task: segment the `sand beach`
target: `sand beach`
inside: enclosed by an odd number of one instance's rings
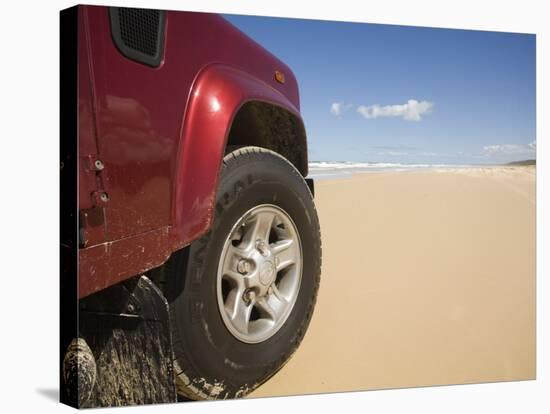
[[[316,203],[321,223],[323,250],[322,280],[316,310],[307,335],[294,356],[282,370],[249,397],[257,397],[510,380],[535,379],[535,167],[435,168],[421,171],[366,173],[316,182]]]

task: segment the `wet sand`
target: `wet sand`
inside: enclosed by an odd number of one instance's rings
[[[323,263],[321,285],[316,310],[302,345],[284,368],[249,397],[274,396],[420,386],[534,379],[535,373],[535,169],[531,167],[499,167],[413,172],[359,174],[349,178],[316,182],[316,203],[320,219],[323,245]]]

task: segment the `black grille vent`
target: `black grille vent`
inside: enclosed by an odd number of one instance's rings
[[[152,66],[159,66],[162,56],[164,25],[164,12],[158,10],[130,8],[110,8],[112,34],[116,45],[121,52],[130,59]]]
[[[136,9],[130,8],[119,9],[120,27],[121,37],[123,42],[129,47],[151,56],[155,56],[157,53],[158,42],[157,40],[159,31],[160,19],[160,12],[156,10]]]

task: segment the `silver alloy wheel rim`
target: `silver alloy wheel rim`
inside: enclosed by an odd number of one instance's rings
[[[295,304],[299,292],[302,274],[302,249],[299,234],[291,217],[283,210],[275,205],[263,204],[250,209],[234,225],[225,241],[218,266],[217,279],[217,297],[219,310],[225,325],[234,337],[245,343],[258,343],[269,339],[281,328],[288,318]]]

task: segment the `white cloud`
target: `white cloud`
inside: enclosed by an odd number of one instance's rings
[[[434,105],[432,102],[424,101],[418,101],[414,99],[410,99],[407,103],[401,104],[381,106],[377,104],[368,106],[362,105],[357,108],[357,112],[367,119],[375,119],[381,117],[401,117],[405,120],[410,121],[420,121],[423,115],[431,113],[433,109]]]
[[[332,115],[339,116],[344,112],[348,110],[352,107],[352,104],[347,104],[339,102],[336,102],[331,104],[331,106],[330,111]]]
[[[484,146],[483,149],[483,154],[487,156],[509,155],[518,154],[535,154],[536,150],[536,140],[528,144],[499,144]]]

